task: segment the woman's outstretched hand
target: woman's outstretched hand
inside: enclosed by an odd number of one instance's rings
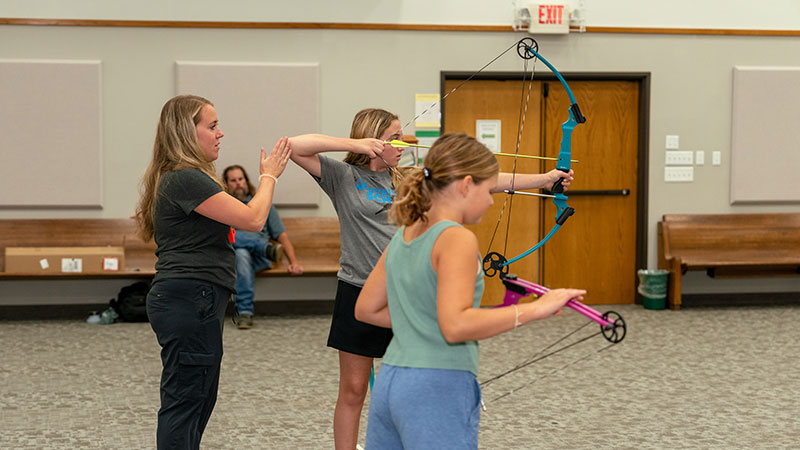
[[[261,147],[260,172],[261,175],[270,175],[277,178],[282,174],[291,155],[291,146],[288,137],[283,137],[278,140],[270,154],[267,156],[265,149]]]

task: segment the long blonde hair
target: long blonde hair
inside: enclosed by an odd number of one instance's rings
[[[202,171],[224,189],[226,188],[217,176],[214,163],[207,160],[197,141],[196,127],[201,119],[200,113],[205,105],[213,105],[208,99],[192,95],[179,95],[166,102],[162,109],[155,136],[152,159],[142,179],[140,190],[141,195],[136,210],[136,216],[139,227],[139,235],[145,241],[149,241],[154,235],[154,212],[161,179],[166,172],[189,168],[194,168]]]
[[[379,139],[391,125],[394,120],[399,120],[399,117],[395,114],[385,110],[377,108],[367,108],[356,113],[351,126],[350,138],[355,139],[372,138]],[[365,154],[348,152],[343,161],[346,163],[357,166],[368,166],[371,158]],[[387,163],[387,168],[391,174],[394,186],[398,186],[404,177],[409,168],[398,168],[390,167]]]
[[[426,212],[431,209],[432,197],[436,192],[447,187],[451,183],[469,176],[478,184],[498,174],[500,165],[489,149],[474,138],[465,134],[446,134],[437,139],[424,159],[424,169],[416,168],[407,174],[399,187],[397,196],[389,212],[389,219],[399,225],[411,225],[418,221],[427,221]],[[430,174],[426,179],[425,171]]]

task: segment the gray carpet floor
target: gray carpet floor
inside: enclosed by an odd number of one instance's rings
[[[485,449],[800,449],[800,306],[685,309],[677,312],[647,310],[635,305],[613,305],[629,324],[625,341],[610,347],[599,335],[505,376],[483,388],[487,409],[481,417],[480,448]],[[153,449],[160,369],[159,347],[148,324],[121,323],[103,326],[74,321],[0,321],[0,449]],[[337,353],[325,347],[329,316],[261,316],[252,330],[237,330],[227,320],[224,341],[225,349],[218,401],[201,445],[206,449],[332,449],[332,414],[337,392]],[[481,381],[514,367],[586,322],[585,318],[569,310],[562,316],[538,322],[481,343]],[[591,324],[550,349],[555,349],[599,330]],[[362,446],[366,420],[366,407],[362,424]]]

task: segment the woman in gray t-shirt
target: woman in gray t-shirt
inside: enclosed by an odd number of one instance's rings
[[[222,352],[222,332],[225,307],[235,287],[234,252],[229,239],[232,227],[253,231],[261,230],[267,218],[275,185],[287,164],[291,150],[287,137],[280,139],[268,157],[263,149],[261,153],[259,186],[251,202],[246,205],[225,192],[222,182],[217,178],[214,163],[220,151],[220,140],[223,136],[213,104],[202,97],[183,95],[172,98],[164,105],[157,127],[152,160],[143,178],[143,191],[136,209],[141,236],[146,242],[154,237],[157,247],[156,276],[147,297],[148,319],[161,347],[162,373],[160,388],[161,407],[158,414],[157,448],[199,448],[201,438],[216,401]]]

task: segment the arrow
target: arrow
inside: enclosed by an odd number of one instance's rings
[[[500,156],[513,157],[526,158],[535,159],[550,160],[557,161],[558,159],[559,158],[550,157],[536,156],[519,154],[499,153],[500,152],[493,154]],[[580,161],[576,160],[571,160],[571,162],[577,163]]]
[[[431,147],[425,145],[417,144],[413,144],[398,140],[392,140],[390,141],[385,141],[383,142],[389,144],[394,147],[399,148],[415,147],[418,148],[425,148],[429,149]],[[493,154],[500,156],[513,157],[534,159],[549,160],[557,161],[559,158],[526,155],[519,154],[517,155],[498,152]],[[578,163],[578,160],[571,160],[571,162]]]

